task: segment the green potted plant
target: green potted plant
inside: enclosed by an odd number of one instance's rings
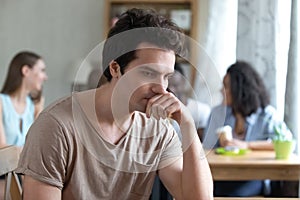
[[[275,134],[273,138],[273,143],[276,156],[276,159],[289,159],[290,155],[293,153],[295,146],[295,141],[291,132],[285,124],[286,123],[281,122],[274,125],[274,132]]]

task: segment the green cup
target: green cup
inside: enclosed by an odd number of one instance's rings
[[[294,140],[288,141],[283,141],[275,140],[274,142],[273,140],[274,147],[276,158],[277,159],[289,159],[293,152],[295,147],[295,142]]]

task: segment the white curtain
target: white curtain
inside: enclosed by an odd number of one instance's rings
[[[263,78],[270,94],[271,100],[271,104],[278,109],[277,110],[281,118],[283,119],[284,107],[284,100],[285,84],[286,79],[289,42],[289,32],[290,28],[289,24],[291,7],[290,0],[280,1],[282,0],[254,0],[250,1],[246,0],[239,0],[238,13],[238,26],[237,49],[237,58],[250,62]]]
[[[288,59],[288,64],[287,81],[285,97],[285,111],[284,118],[287,124],[294,134],[298,141],[298,145],[297,152],[299,153],[299,146],[300,139],[299,141],[300,128],[299,124],[300,114],[300,108],[299,104],[300,100],[299,96],[300,86],[300,73],[299,66],[300,68],[299,53],[299,32],[298,30],[300,21],[298,12],[299,10],[299,5],[298,0],[292,0],[291,20],[290,27],[291,32]]]
[[[222,80],[228,66],[235,62],[236,58],[236,40],[237,18],[237,10],[238,0],[199,0],[199,17],[198,21],[199,27],[197,40],[201,46],[201,50],[197,52],[197,70],[196,79],[194,85],[194,93],[197,99],[210,105],[213,106],[220,103],[222,99],[220,91],[222,84]]]

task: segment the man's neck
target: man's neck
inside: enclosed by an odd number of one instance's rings
[[[132,113],[122,113],[115,111],[112,107],[112,101],[113,103],[112,94],[113,89],[110,84],[106,84],[102,86],[96,91],[95,100],[96,102],[95,107],[98,123],[99,124],[102,131],[101,135],[107,140],[112,143],[116,143],[125,135],[129,128],[132,122]]]

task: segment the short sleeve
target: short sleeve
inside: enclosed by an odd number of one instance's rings
[[[40,181],[57,187],[62,190],[63,184],[65,179],[68,147],[65,136],[64,127],[51,115],[46,112],[40,114],[40,115],[31,127],[27,135],[25,145],[21,154],[17,170],[15,172],[28,175],[35,179]]]

